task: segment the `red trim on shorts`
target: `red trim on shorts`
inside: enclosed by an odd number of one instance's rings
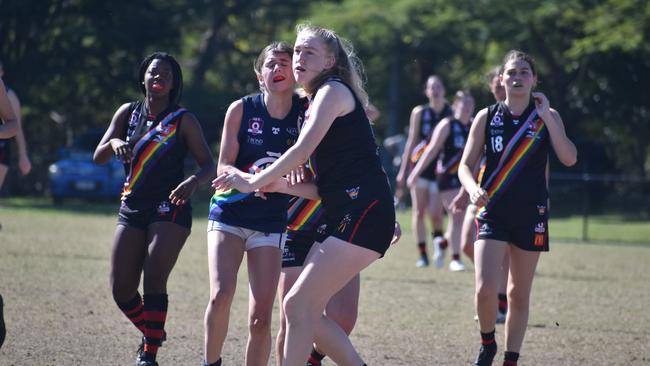
[[[177,207],[174,211],[172,215],[172,219],[171,222],[175,223],[176,221],[176,216],[178,212],[178,210],[181,208]]]
[[[351,242],[352,242],[354,236],[355,236],[358,229],[362,221],[363,221],[369,210],[379,202],[378,200],[374,200],[364,211],[363,213],[357,222],[348,240],[346,241]]]

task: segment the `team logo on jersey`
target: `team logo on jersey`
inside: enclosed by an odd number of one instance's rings
[[[533,121],[530,121],[527,126],[526,137],[529,138],[535,138],[539,139],[540,137],[536,135],[538,129],[537,127],[537,123]]]
[[[352,218],[351,217],[351,213],[350,215],[349,213],[345,215],[339,224],[338,229],[339,232],[344,232],[347,227],[348,224],[350,224]]]
[[[247,142],[248,144],[257,145],[263,145],[263,139],[261,138],[257,138],[249,136],[247,136]]]
[[[497,111],[493,117],[490,123],[490,126],[493,127],[502,127],[503,125],[503,114],[501,111]]]
[[[163,201],[159,203],[157,207],[157,211],[160,216],[162,216],[171,211],[170,205],[168,201]]]
[[[288,247],[289,246],[285,246],[283,250],[282,262],[290,262],[295,260],[295,254],[290,251]]]
[[[286,132],[291,135],[294,136],[298,136],[298,129],[294,127],[290,128],[286,128]]]
[[[356,200],[358,197],[359,192],[360,188],[358,185],[357,187],[346,189],[346,192],[348,195],[352,200]]]
[[[263,126],[264,122],[262,118],[254,117],[248,120],[248,122],[249,126],[247,131],[252,134],[255,135],[262,134],[263,132]]]
[[[247,169],[250,174],[254,174],[259,171],[263,170],[270,165],[279,158],[283,154],[270,151],[266,151],[266,156],[262,157],[258,159],[250,165],[249,165]]]
[[[156,131],[161,135],[166,136],[170,134],[171,130],[171,126],[165,126],[159,125],[157,126],[156,127]]]
[[[327,228],[327,224],[323,224],[319,226],[316,231],[317,231],[317,233],[321,235],[325,235]]]
[[[137,110],[133,110],[128,125],[129,128],[135,128],[137,125],[141,115],[139,111]]]
[[[426,122],[430,122],[432,120],[433,116],[431,110],[427,108],[428,109],[424,109],[422,117],[422,120]],[[430,124],[429,126],[426,126],[430,129],[431,128]]]
[[[280,132],[280,128],[278,127],[272,127],[272,132],[274,135],[278,135]]]
[[[546,211],[546,206],[544,205],[537,205],[538,214],[541,216],[545,215]]]
[[[454,139],[454,147],[459,149],[464,147],[465,145],[465,137],[461,135],[460,136],[456,136]]]

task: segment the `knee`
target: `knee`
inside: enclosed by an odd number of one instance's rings
[[[508,297],[508,308],[510,309],[527,310],[529,306],[530,292],[520,289],[515,286],[508,287],[507,299]]]
[[[137,283],[135,287],[115,280],[114,278],[111,278],[111,288],[113,300],[117,303],[122,303],[130,301],[135,296],[137,289]]]
[[[480,303],[491,301],[495,298],[497,297],[497,290],[493,286],[489,286],[485,283],[479,283],[477,284],[476,293],[476,298],[477,302],[482,302]]]
[[[228,309],[234,297],[235,291],[235,287],[226,285],[227,286],[219,286],[215,289],[211,295],[210,300],[208,304],[208,312],[213,311],[218,311],[222,309]]]
[[[418,220],[420,220],[424,219],[426,212],[423,208],[417,207],[413,209],[413,217]]]
[[[285,298],[283,302],[283,307],[287,323],[292,325],[301,324],[309,321],[309,313],[308,304],[301,296],[294,294],[290,292]]]
[[[443,220],[443,213],[438,211],[434,209],[433,209],[430,211],[431,219],[433,222],[441,223]]]
[[[270,314],[261,314],[254,312],[249,318],[249,323],[248,325],[250,334],[264,335],[269,334],[271,326]]]

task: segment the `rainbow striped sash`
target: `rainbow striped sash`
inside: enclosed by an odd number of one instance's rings
[[[130,173],[126,180],[122,195],[122,199],[126,198],[132,191],[142,183],[144,177],[156,164],[166,151],[172,148],[177,137],[177,130],[178,124],[171,124],[176,118],[187,111],[185,108],[181,108],[165,116],[158,125],[150,130],[138,140],[133,149],[133,153],[134,159],[132,159]],[[153,136],[160,133],[158,138]]]
[[[287,227],[290,230],[294,231],[307,230],[315,224],[320,217],[322,212],[321,207],[321,200],[309,200],[304,198],[300,198],[293,202],[288,211],[288,216],[290,221]]]
[[[479,210],[478,217],[484,218],[487,210],[491,209],[501,196],[508,188],[529,159],[541,144],[542,140],[541,135],[546,129],[544,122],[538,115],[535,109],[533,110],[527,120],[510,140],[503,152],[496,168],[488,178],[483,188],[487,192],[489,199],[488,204]]]
[[[215,191],[215,192],[211,199],[211,207],[215,205],[220,206],[224,204],[230,204],[242,200],[253,193],[242,193],[237,190],[233,189],[229,189],[225,191]]]
[[[442,161],[438,159],[438,164],[436,168],[436,174],[445,174],[452,175],[457,173],[462,155],[463,151],[462,149],[450,159],[447,163],[443,165]]]

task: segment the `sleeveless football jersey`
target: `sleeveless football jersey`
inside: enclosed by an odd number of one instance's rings
[[[270,165],[282,155],[298,139],[298,127],[303,117],[304,99],[294,96],[292,108],[286,117],[281,120],[272,118],[267,111],[263,94],[242,97],[243,105],[243,115],[238,133],[239,151],[234,165],[239,170],[253,174],[256,168],[263,169]],[[287,213],[289,196],[277,193],[266,193],[266,200],[256,196],[252,193],[243,193],[231,189],[227,191],[216,191],[211,200],[209,218],[226,224],[269,233],[281,233],[285,231],[287,224]]]
[[[440,152],[436,170],[438,184],[440,190],[455,189],[461,186],[458,176],[458,170],[460,162],[469,132],[470,125],[465,126],[458,119],[452,119],[449,128],[449,134],[446,139],[441,152]]]
[[[355,109],[346,115],[336,118],[322,140],[312,154],[309,160],[309,165],[312,172],[321,197],[324,202],[330,193],[350,190],[349,195],[354,195],[354,188],[363,182],[375,181],[379,184],[387,184],[387,179],[379,158],[379,150],[375,142],[374,133],[361,102],[355,97]],[[354,94],[350,87],[338,78],[332,78],[327,81],[334,81],[342,83]]]
[[[440,113],[436,113],[428,104],[424,104],[422,110],[420,120],[420,129],[419,134],[420,138],[420,142],[413,150],[411,154],[411,161],[416,164],[432,137],[433,131],[439,122],[444,118],[452,115],[452,111],[449,105],[446,104]],[[435,180],[436,176],[435,172],[436,168],[436,160],[434,160],[425,168],[420,177],[430,180]]]
[[[132,104],[130,118],[128,123],[126,140],[132,149],[132,158],[129,164],[125,164],[126,178],[122,194],[122,200],[128,202],[159,201],[168,199],[170,193],[184,178],[184,161],[187,154],[187,147],[181,137],[180,132],[182,117],[187,110],[177,105],[171,106],[156,116],[150,116],[144,102],[140,101]]]
[[[486,167],[481,182],[481,187],[488,193],[489,203],[479,211],[478,217],[485,219],[502,218],[518,218],[518,209],[543,204],[547,201],[548,195],[545,172],[548,159],[549,137],[544,121],[538,116],[533,100],[520,116],[513,116],[506,105],[502,102],[489,107],[485,129],[486,157]]]

